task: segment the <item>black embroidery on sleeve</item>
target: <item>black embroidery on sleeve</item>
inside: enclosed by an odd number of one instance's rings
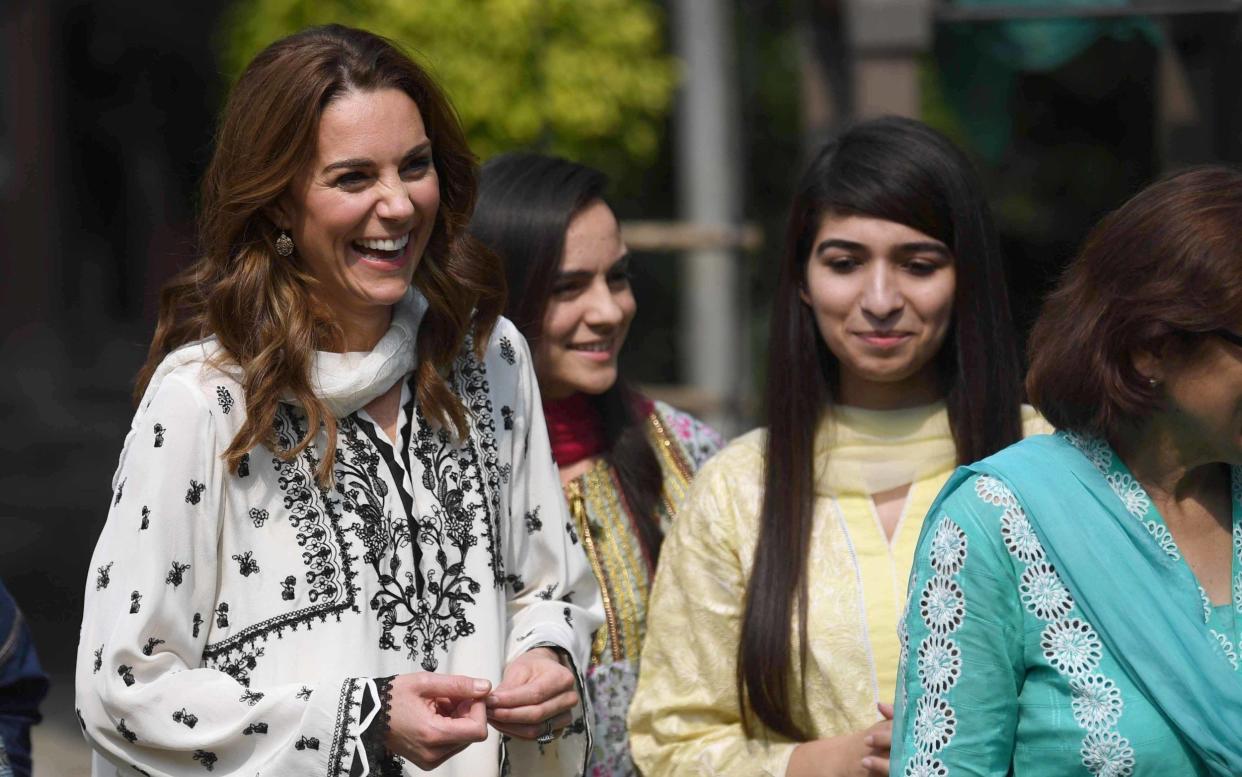
[[[218,759],[216,754],[207,750],[197,749],[193,755],[193,759],[200,762],[206,771],[210,772],[214,770],[214,766]]]
[[[269,727],[266,722],[255,722],[250,724],[244,729],[242,733],[247,736],[258,734],[267,735]]]
[[[200,503],[202,494],[206,486],[200,483],[195,480],[191,479],[190,483],[185,496],[185,502],[189,504],[196,505]]]
[[[246,689],[238,700],[252,707],[264,698],[265,693],[253,691]]]
[[[508,431],[512,430],[514,425],[513,412],[509,406],[506,405],[501,407],[501,413],[503,421],[503,428]]]
[[[542,529],[542,522],[539,516],[540,507],[536,506],[534,510],[525,512],[524,521],[527,532],[531,534]]]
[[[559,584],[555,583],[550,583],[543,589],[536,593],[536,597],[542,600],[549,601],[553,598],[554,593]]]
[[[200,613],[196,612],[193,616],[192,625],[192,637],[198,639],[200,632],[200,628],[204,621]]]
[[[565,527],[566,531],[569,536],[571,541],[575,545],[579,543],[579,539],[572,521],[567,521]]]
[[[135,679],[132,671],[132,667],[127,665],[122,664],[117,668],[117,673],[123,680],[127,687],[133,686],[135,683]]]
[[[298,751],[309,749],[318,751],[320,744],[318,738],[313,737],[301,736],[294,746]]]
[[[250,473],[249,467],[250,461],[250,457],[249,453],[244,453],[239,461],[237,472],[237,476],[240,478],[248,477]]]
[[[127,481],[127,478],[121,481],[117,488],[116,493],[114,499],[114,506],[118,504],[122,500],[123,491]]]
[[[130,606],[129,610],[130,614],[136,614],[140,611],[142,595],[138,590],[133,590],[130,595]]]
[[[148,639],[147,642],[142,649],[142,653],[147,656],[152,656],[155,647],[166,642],[165,640],[153,637]]]
[[[231,394],[227,388],[223,386],[217,386],[216,390],[218,402],[224,414],[229,414],[234,406],[235,402]]]
[[[171,717],[173,721],[183,724],[188,728],[192,729],[197,725],[198,717],[192,713],[188,712],[184,707],[173,713]]]
[[[508,337],[505,336],[500,338],[500,353],[503,360],[511,366],[515,364],[515,359],[516,355],[514,347]]]
[[[570,608],[567,607],[563,609],[563,615],[565,620],[568,625],[573,626],[573,621]]]
[[[162,424],[156,422],[153,427],[154,437],[153,447],[158,448],[162,447],[164,443],[164,436],[166,429]]]
[[[255,528],[261,528],[268,519],[269,517],[269,513],[266,509],[260,508],[250,508],[249,512],[249,516]]]
[[[104,646],[101,644],[99,648],[94,651],[93,673],[98,673],[102,666],[102,655]]]
[[[309,700],[314,690],[303,685],[297,693],[295,697],[301,700]]]
[[[229,610],[229,606],[227,602],[221,602],[217,607],[215,611],[217,627],[221,628],[225,628],[229,626],[228,614]]]
[[[120,735],[130,743],[136,742],[138,738],[137,735],[126,726],[124,717],[117,722],[116,729]]]
[[[293,575],[288,575],[281,584],[282,589],[281,594],[281,599],[288,601],[295,599],[295,593],[296,577]]]
[[[140,530],[146,530],[149,526],[149,521],[150,511],[148,507],[144,505],[141,509],[141,519]]]
[[[239,563],[239,572],[244,578],[260,571],[259,565],[253,558],[253,551],[245,551],[244,553],[232,555],[232,559]]]
[[[110,570],[115,562],[109,562],[97,569],[96,591],[106,589],[110,583]]]
[[[170,569],[165,578],[165,583],[173,586],[176,590],[184,581],[184,574],[191,566],[190,564],[178,562],[174,560],[171,563]]]

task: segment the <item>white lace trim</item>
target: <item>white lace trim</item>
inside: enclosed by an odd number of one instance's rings
[[[906,767],[905,774],[947,776],[948,770],[934,755],[950,743],[957,730],[956,713],[945,697],[961,675],[961,650],[951,636],[961,625],[966,612],[966,598],[956,579],[968,555],[967,537],[958,525],[942,513],[941,519],[932,540],[931,561],[935,574],[927,581],[918,598],[919,613],[930,633],[920,643],[917,650],[917,671],[924,693],[917,701],[914,711],[914,739],[918,754]]]
[[[1068,679],[1072,697],[1071,705],[1075,721],[1085,733],[1080,750],[1083,765],[1096,777],[1131,777],[1135,765],[1134,752],[1128,740],[1114,730],[1124,711],[1124,703],[1120,690],[1110,678],[1097,672],[1103,651],[1099,637],[1091,625],[1079,617],[1070,617],[1074,607],[1073,598],[1050,563],[1022,508],[1006,486],[993,478],[985,489],[995,504],[1007,504],[1001,529],[1007,549],[1021,565],[1019,592],[1024,608],[1036,618],[1046,623],[1040,637],[1040,645],[1047,662]],[[1112,460],[1106,444],[1101,449],[1085,438],[1066,435],[1093,463]]]

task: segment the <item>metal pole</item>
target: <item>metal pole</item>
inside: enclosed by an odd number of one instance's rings
[[[677,167],[679,186],[678,199],[681,218],[688,223],[709,227],[731,227],[738,222],[740,163],[736,130],[738,119],[735,97],[731,23],[728,4],[720,0],[674,0],[673,7],[676,50],[683,63],[683,78],[677,106]],[[721,399],[705,416],[727,434],[735,431],[744,331],[737,302],[737,261],[734,252],[726,249],[688,251],[685,258],[682,291],[682,351],[685,357],[687,383],[704,393]]]

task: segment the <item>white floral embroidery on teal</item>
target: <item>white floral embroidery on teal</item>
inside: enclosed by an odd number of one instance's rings
[[[945,575],[955,575],[961,568],[966,558],[966,537],[963,531],[951,520],[942,520],[939,525],[932,539],[930,555],[931,566],[939,573]]]
[[[1057,620],[1068,615],[1074,605],[1073,597],[1061,581],[1052,566],[1045,561],[1031,565],[1022,573],[1019,586],[1020,598],[1026,608],[1039,619],[1048,621]]]
[[[1017,501],[1015,497],[1005,484],[997,478],[987,475],[980,475],[975,482],[975,488],[977,496],[984,502],[995,506],[1006,507],[1017,507]]]
[[[1116,725],[1123,711],[1123,703],[1120,691],[1113,681],[1100,674],[1090,674],[1070,680],[1073,714],[1079,726],[1091,732],[1096,732],[1111,728]]]
[[[1198,586],[1203,610],[1203,616],[1205,624],[1210,622],[1212,610],[1212,606],[1209,598],[1204,588],[1200,585]]]
[[[1210,629],[1210,632],[1220,645],[1225,657],[1230,663],[1235,671],[1238,669],[1239,665],[1237,653],[1231,640],[1224,634],[1214,629]]]
[[[921,752],[930,755],[940,751],[950,742],[956,731],[957,722],[955,712],[951,706],[938,694],[928,694],[919,698],[916,706],[914,726],[915,742]]]
[[[1128,740],[1115,732],[1093,732],[1084,739],[1081,752],[1083,764],[1097,777],[1129,777],[1133,772],[1135,763],[1134,752]]]
[[[1136,518],[1143,518],[1150,507],[1150,500],[1140,483],[1130,475],[1124,472],[1111,472],[1106,474],[1106,480],[1113,491],[1121,500],[1129,513]]]
[[[1235,612],[1242,614],[1242,570],[1234,577],[1232,586],[1233,594],[1233,601]]]
[[[930,636],[922,642],[918,650],[918,659],[917,663],[918,673],[923,689],[929,694],[942,694],[951,689],[961,675],[961,650],[954,640],[939,636]]]
[[[1242,521],[1234,524],[1232,533],[1235,556],[1242,562]],[[1242,499],[1236,492],[1239,487],[1239,483],[1237,479],[1237,468],[1235,468],[1235,477],[1234,486],[1235,492],[1234,499],[1242,503]]]
[[[947,767],[938,759],[921,754],[918,754],[908,762],[903,777],[947,777],[949,773]]]
[[[962,622],[965,611],[964,595],[959,585],[953,579],[935,574],[928,582],[920,598],[920,611],[923,621],[932,633],[943,636],[956,630]]]
[[[1084,454],[1096,469],[1106,473],[1111,466],[1112,456],[1110,448],[1101,438],[1082,435],[1074,432],[1057,432],[1068,442]]]
[[[1177,560],[1181,560],[1181,555],[1174,539],[1168,529],[1163,525],[1153,520],[1149,520],[1143,523],[1147,530],[1156,541],[1167,556],[1172,559]]]
[[[1044,560],[1044,552],[1038,538],[1026,517],[1025,513],[1020,507],[1010,507],[1004,511],[1001,522],[1001,530],[1002,538],[1010,554],[1026,564]]]
[[[1045,657],[1054,668],[1071,677],[1083,675],[1096,669],[1102,656],[1101,644],[1093,628],[1087,623],[1077,618],[1051,622],[1041,633],[1041,644]]]

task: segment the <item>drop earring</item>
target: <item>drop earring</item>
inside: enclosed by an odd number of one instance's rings
[[[288,257],[292,255],[294,250],[294,243],[288,232],[282,229],[279,236],[275,242],[275,246],[277,254],[282,257]]]

